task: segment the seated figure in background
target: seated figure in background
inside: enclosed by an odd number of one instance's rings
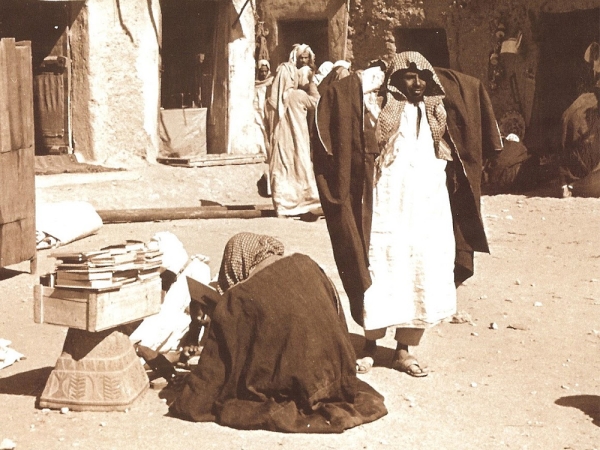
[[[207,263],[209,259],[201,254],[189,257],[183,245],[175,235],[169,232],[159,232],[154,235],[147,246],[159,248],[163,253],[162,271],[161,275],[164,297],[159,313],[144,319],[129,335],[138,355],[160,376],[169,381],[175,378],[176,372],[173,364],[165,355],[170,354],[185,361],[199,351],[199,341],[208,322],[202,313],[199,318],[190,304],[190,296],[186,277],[191,277],[207,286],[210,281],[210,269]]]

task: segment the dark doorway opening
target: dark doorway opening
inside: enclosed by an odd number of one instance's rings
[[[214,107],[216,91],[215,82],[217,75],[216,69],[219,62],[216,45],[220,2],[191,0],[160,0],[162,19],[161,73],[161,100],[160,123],[161,145],[159,152],[159,157],[194,157],[204,155],[208,153],[210,136],[209,126],[211,114],[214,114]]]
[[[328,20],[302,20],[300,21],[281,21],[278,23],[279,39],[279,44],[276,50],[278,56],[276,66],[271,62],[272,67],[276,67],[279,63],[286,62],[294,44],[305,44],[309,45],[315,54],[315,62],[317,67],[325,61],[329,60],[328,31]]]
[[[526,133],[525,142],[528,148],[537,155],[555,155],[561,145],[561,117],[563,113],[578,96],[590,90],[593,83],[593,75],[584,59],[585,51],[589,44],[600,39],[600,8],[563,13],[542,13],[537,24],[539,32],[539,57],[535,83],[535,89],[530,126]]]
[[[162,22],[162,40],[161,57],[162,61],[161,92],[161,106],[166,109],[171,109],[189,107],[208,107],[212,89],[212,69],[214,58],[213,46],[218,2],[190,0],[161,0]]]
[[[416,51],[422,54],[434,67],[450,68],[446,31],[441,28],[397,28],[395,31],[396,50],[398,54],[405,51]]]

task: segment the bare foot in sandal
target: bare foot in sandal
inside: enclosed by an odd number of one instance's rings
[[[429,371],[425,365],[421,365],[415,357],[409,354],[407,349],[398,349],[395,353],[394,358],[391,365],[392,369],[402,372],[406,373],[411,376],[416,377],[424,377],[428,375]]]
[[[429,371],[426,367],[420,365],[416,358],[410,356],[404,359],[393,361],[392,366],[393,369],[406,373],[411,376],[416,377],[424,377],[428,375]]]
[[[363,349],[359,355],[356,362],[356,372],[359,374],[364,374],[370,371],[374,364],[374,357],[377,350],[377,345],[376,341],[366,340]]]

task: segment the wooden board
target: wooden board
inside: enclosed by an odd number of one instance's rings
[[[112,291],[96,292],[92,290],[76,289],[54,288],[38,285],[34,286],[34,323],[45,323],[66,326],[72,328],[93,332],[101,331],[148,317],[159,312],[162,300],[161,279],[157,278],[146,281],[133,283]]]
[[[220,154],[216,155],[208,155],[184,158],[177,158],[173,157],[163,158],[157,158],[158,162],[162,164],[185,167],[204,167],[226,165],[253,164],[265,162],[265,156],[262,154],[235,155],[231,154]]]
[[[35,270],[36,250],[34,152],[34,131],[31,56],[31,45],[29,41],[17,42],[12,38],[0,39],[0,268],[28,260],[32,261],[31,270]]]

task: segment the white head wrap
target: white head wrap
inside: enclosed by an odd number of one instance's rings
[[[310,58],[310,62],[314,64],[315,59],[315,55],[311,48],[306,44],[294,44],[293,49],[289,56],[289,61],[295,65],[297,65],[298,56],[302,55],[304,52],[308,52]]]
[[[333,64],[333,68],[338,67],[342,67],[346,69],[347,70],[349,70],[351,66],[351,63],[347,61],[343,60],[338,60]]]
[[[188,261],[189,257],[181,241],[173,233],[164,231],[166,232],[159,232],[154,235],[148,244],[148,248],[153,249],[158,249],[163,253],[162,258],[162,267],[165,269],[177,274],[184,268]]]
[[[257,62],[257,69],[259,69],[263,66],[267,66],[267,67],[270,71],[270,65],[269,61],[265,59],[262,59]]]

